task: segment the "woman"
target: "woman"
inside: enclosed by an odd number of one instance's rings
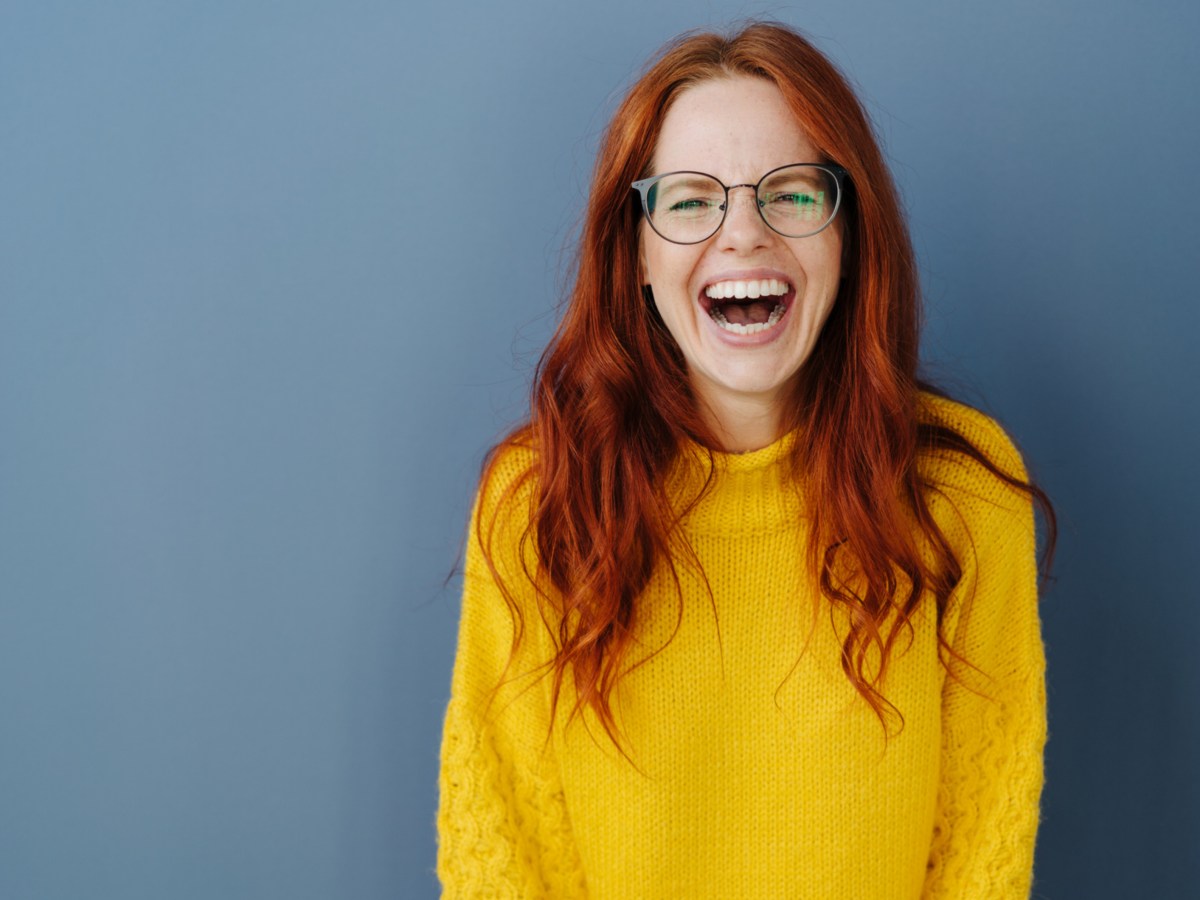
[[[530,420],[495,447],[485,467],[467,552],[459,646],[443,739],[438,871],[448,896],[647,898],[1001,898],[1029,896],[1046,724],[1032,497],[1045,507],[1053,550],[1054,514],[996,423],[917,380],[919,304],[912,250],[890,178],[860,104],[833,65],[786,26],[756,23],[730,38],[701,33],[673,43],[631,89],[609,126],[596,166],[570,303],[536,375]]]

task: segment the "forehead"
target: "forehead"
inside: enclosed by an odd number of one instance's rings
[[[742,76],[705,80],[679,93],[665,115],[653,159],[652,172],[695,170],[712,174],[726,183],[753,182],[770,169],[791,163],[821,161],[817,151],[791,112],[778,88],[766,79]]]

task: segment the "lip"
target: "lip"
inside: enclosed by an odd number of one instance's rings
[[[776,269],[761,267],[750,269],[727,270],[708,277],[700,286],[697,299],[707,326],[716,338],[725,343],[737,346],[755,346],[770,343],[779,337],[785,329],[796,294],[796,283],[792,277]],[[711,316],[713,301],[704,293],[709,285],[725,281],[770,280],[771,278],[789,284],[788,292],[777,300],[784,306],[784,313],[774,327],[753,334],[741,335],[723,329]]]

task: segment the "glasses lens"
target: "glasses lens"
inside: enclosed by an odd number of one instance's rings
[[[803,237],[821,230],[831,221],[838,207],[838,183],[832,172],[820,167],[807,165],[795,165],[775,171],[759,186],[758,194],[764,218],[777,231],[790,237]]]
[[[724,217],[725,191],[721,184],[711,177],[696,173],[675,173],[659,179],[647,191],[648,214],[653,227],[663,238],[682,243],[692,243],[704,240],[717,231]]]

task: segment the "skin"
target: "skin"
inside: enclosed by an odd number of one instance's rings
[[[732,190],[728,213],[719,231],[702,244],[677,245],[660,238],[643,220],[639,234],[641,281],[651,287],[659,313],[684,355],[692,387],[707,421],[727,452],[745,452],[767,446],[781,436],[782,406],[813,349],[836,298],[841,278],[842,233],[840,215],[823,232],[804,238],[787,238],[770,229],[759,215],[750,188]],[[789,110],[779,89],[764,79],[736,76],[705,81],[681,92],[667,112],[653,158],[652,173],[687,170],[710,173],[728,185],[756,183],[767,171],[790,163],[824,161]],[[773,277],[763,272],[778,272],[796,291],[784,318],[771,330],[751,337],[735,336],[720,329],[700,302],[704,287],[717,278]]]

